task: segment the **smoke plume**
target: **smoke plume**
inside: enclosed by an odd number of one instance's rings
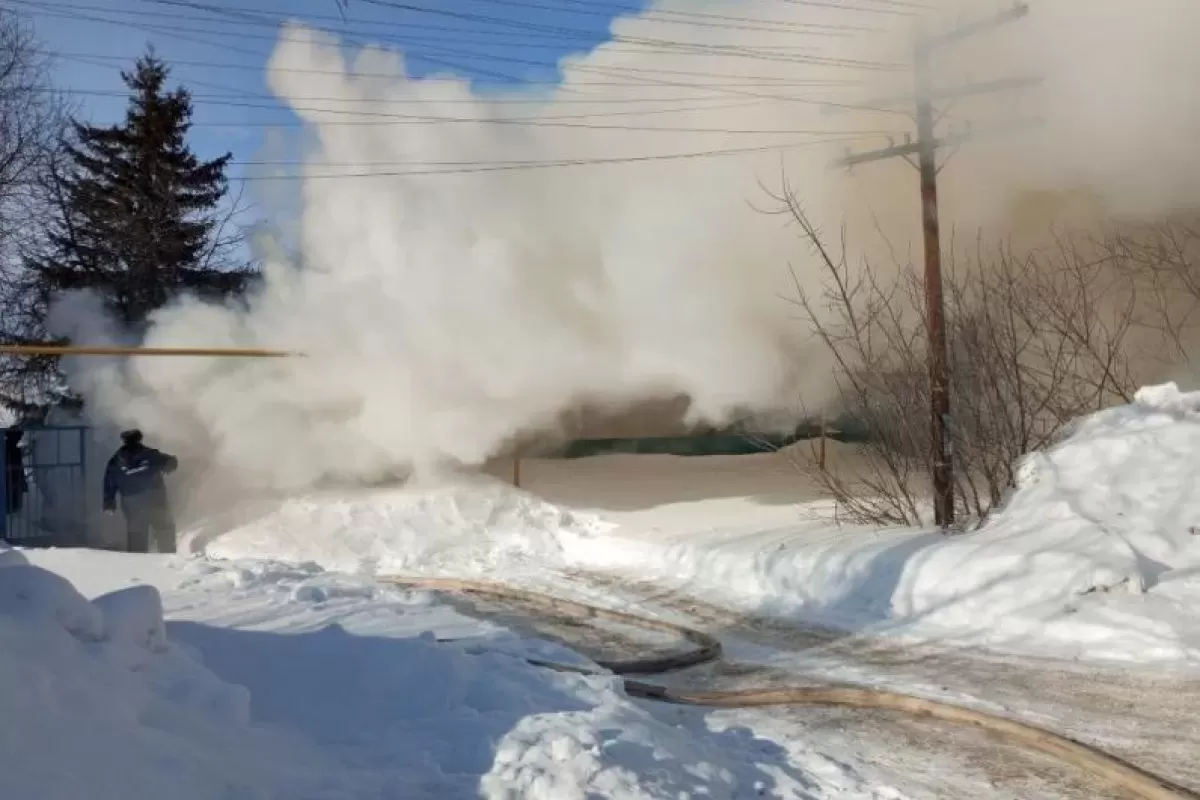
[[[613,23],[616,41],[563,61],[564,82],[552,91],[480,92],[452,76],[408,77],[403,54],[370,47],[348,59],[338,39],[296,23],[284,29],[269,65],[269,85],[306,123],[302,134],[277,133],[269,156],[301,155],[304,165],[277,169],[304,178],[260,181],[260,196],[291,214],[296,239],[273,251],[248,311],[184,301],[156,315],[147,346],[249,346],[294,349],[307,357],[283,360],[150,359],[73,365],[95,413],[115,422],[137,424],[166,446],[197,454],[243,480],[285,489],[308,485],[324,475],[369,480],[397,467],[482,462],[522,433],[554,427],[563,412],[585,402],[619,408],[647,399],[686,393],[696,418],[720,423],[734,413],[819,407],[830,394],[830,365],[787,299],[820,280],[812,250],[772,207],[783,176],[834,245],[844,225],[848,258],[920,258],[916,172],[899,158],[845,170],[829,166],[843,151],[880,148],[911,130],[911,40],[918,27],[934,32],[997,13],[999,3],[943,0],[944,9],[911,14],[925,3],[861,0],[812,5],[768,0],[704,4],[698,18],[695,4],[676,0]],[[1044,76],[1043,86],[943,102],[942,130],[984,129],[1034,115],[1046,118],[1045,127],[979,139],[954,152],[941,178],[944,225],[1005,237],[1036,237],[1049,218],[1067,211],[1055,198],[1085,197],[1084,211],[1159,216],[1191,206],[1200,190],[1199,99],[1187,77],[1200,73],[1200,51],[1192,46],[1200,9],[1194,0],[1040,0],[1027,17],[950,46],[933,61],[939,88],[1028,75]],[[64,325],[97,333],[93,322]]]

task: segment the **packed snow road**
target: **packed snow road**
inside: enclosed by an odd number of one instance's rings
[[[745,615],[643,582],[592,573],[561,574],[555,594],[581,600],[603,598],[605,604],[717,634],[726,648],[725,660],[656,676],[653,681],[675,689],[708,692],[762,690],[849,683],[910,694],[1030,722],[1095,746],[1184,786],[1200,786],[1200,770],[1193,757],[1200,749],[1200,681],[1163,678],[1148,680],[1123,673],[1050,662],[1032,662],[960,649],[883,641]],[[882,710],[777,707],[706,712],[711,724],[737,724],[778,742],[800,741],[821,751],[847,753],[847,764],[909,798],[988,796],[1077,800],[1133,797],[1127,790],[1015,743],[958,725]],[[592,658],[631,660],[680,649],[682,642],[593,619],[581,619],[520,600],[466,598],[458,601],[466,613],[495,619],[516,630],[560,641]]]

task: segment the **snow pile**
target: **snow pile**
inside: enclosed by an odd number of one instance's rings
[[[1183,569],[1200,567],[1200,496],[1200,392],[1183,394],[1172,384],[1140,390],[1133,404],[1105,411],[1075,423],[1069,437],[1053,448],[1027,456],[1020,470],[1018,489],[978,534],[951,541],[923,553],[900,590],[913,596],[906,611],[919,612],[952,598],[970,602],[973,593],[995,608],[1000,590],[1010,594],[1004,608],[1018,608],[1032,599],[1029,593],[1045,586],[1038,594],[1077,595],[1119,587],[1140,593]],[[1004,579],[994,591],[985,588]]]
[[[4,541],[0,539],[0,567],[15,565],[27,564],[28,561],[21,551],[12,548]]]
[[[1200,426],[1200,393],[1181,393],[1173,383],[1141,390],[1134,403],[1080,419],[1058,445],[1027,457],[1020,470],[1019,487],[980,531],[954,537],[901,531],[879,532],[844,530],[832,536],[828,523],[811,522],[804,526],[702,530],[703,503],[696,508],[697,530],[689,534],[653,538],[627,524],[619,540],[574,540],[565,556],[574,565],[629,572],[685,586],[687,590],[734,605],[776,615],[805,614],[842,627],[951,638],[999,648],[1048,655],[1149,662],[1200,662]]]
[[[257,764],[245,753],[264,750],[264,744],[249,726],[249,697],[245,690],[225,683],[165,642],[163,617],[157,592],[147,586],[122,590],[89,604],[66,579],[32,565],[11,564],[0,570],[0,686],[0,713],[6,733],[0,740],[0,796],[31,800],[73,797],[134,799],[157,797],[199,798],[247,796],[236,791],[267,778],[271,767]]]
[[[613,676],[561,674],[529,666],[521,654],[491,647],[493,636],[483,625],[463,642],[440,644],[432,631],[416,635],[411,622],[455,614],[410,594],[381,589],[351,597],[352,578],[323,575],[317,568],[239,565],[236,581],[220,565],[161,561],[154,569],[185,579],[164,595],[148,584],[124,588],[87,601],[66,578],[36,565],[14,563],[0,569],[0,714],[0,797],[33,800],[84,797],[94,800],[212,800],[348,800],[389,797],[411,800],[593,800],[638,798],[796,796],[815,787],[816,779],[779,748],[741,728],[712,730],[681,708],[666,722],[628,700]],[[120,585],[146,557],[78,552],[68,559],[71,569],[99,583],[100,573],[119,561]],[[164,623],[163,596],[175,607],[252,624],[252,628],[187,621]],[[850,774],[822,781],[843,796],[870,797],[861,780]],[[330,606],[341,609],[343,624],[331,623],[320,611]],[[56,562],[57,552],[31,554],[35,561]],[[806,753],[820,775],[824,757]],[[331,591],[312,592],[329,578]]]
[[[416,573],[493,574],[562,564],[563,537],[589,537],[608,528],[597,518],[563,509],[495,481],[478,480],[463,484],[366,492],[337,496],[311,495],[288,501],[272,512],[224,533],[205,547],[207,554],[219,558],[255,558],[294,562],[314,562],[329,570],[375,574]]]

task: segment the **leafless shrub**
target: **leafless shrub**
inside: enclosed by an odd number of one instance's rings
[[[980,240],[967,257],[956,246],[948,249],[943,281],[951,373],[952,413],[950,433],[954,452],[957,513],[960,519],[980,521],[1012,488],[1020,457],[1052,443],[1072,420],[1112,404],[1131,400],[1141,377],[1132,368],[1167,339],[1183,341],[1182,322],[1196,308],[1176,301],[1171,325],[1155,324],[1154,304],[1143,297],[1151,280],[1157,281],[1158,300],[1174,296],[1163,273],[1182,270],[1179,249],[1171,262],[1158,255],[1166,244],[1128,235],[1117,237],[1057,237],[1049,247],[1018,255],[1005,245],[988,247]],[[850,521],[872,524],[922,525],[928,521],[928,478],[932,465],[924,287],[921,270],[911,263],[887,264],[884,270],[869,262],[847,263],[844,235],[836,251],[818,234],[789,186],[776,198],[814,250],[825,275],[820,291],[806,291],[797,280],[795,300],[812,332],[834,358],[837,401],[832,411],[857,422],[864,442],[853,467],[820,467],[807,458],[805,464]]]
[[[43,226],[39,223],[53,204],[53,171],[70,109],[63,96],[53,89],[51,59],[41,48],[31,27],[15,12],[0,9],[0,341],[13,342],[28,338],[29,304],[38,302],[25,291],[23,257],[35,246]],[[30,381],[30,365],[27,360],[0,357],[0,403],[19,409],[34,405],[35,397],[46,388]]]
[[[1090,247],[1121,267],[1134,284],[1139,296],[1139,312],[1134,321],[1141,334],[1160,345],[1154,352],[1158,362],[1170,365],[1192,364],[1193,359],[1190,353],[1200,334],[1200,225],[1193,219],[1183,218],[1157,222],[1136,224],[1126,223],[1090,240]]]

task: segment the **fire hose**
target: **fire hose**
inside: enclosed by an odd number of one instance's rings
[[[382,576],[377,580],[402,588],[433,591],[503,602],[521,602],[578,618],[605,620],[656,632],[673,634],[691,643],[692,649],[677,653],[632,660],[595,660],[599,667],[621,677],[626,693],[632,697],[680,705],[716,708],[749,708],[779,706],[820,706],[891,711],[971,728],[1003,738],[1099,778],[1138,800],[1200,800],[1198,793],[1153,774],[1101,749],[1025,722],[948,703],[882,690],[845,684],[821,686],[756,688],[728,691],[695,691],[673,688],[624,676],[649,676],[720,661],[722,657],[721,642],[709,634],[682,625],[592,605],[483,580]],[[592,673],[589,669],[528,658],[532,665],[568,672]]]

